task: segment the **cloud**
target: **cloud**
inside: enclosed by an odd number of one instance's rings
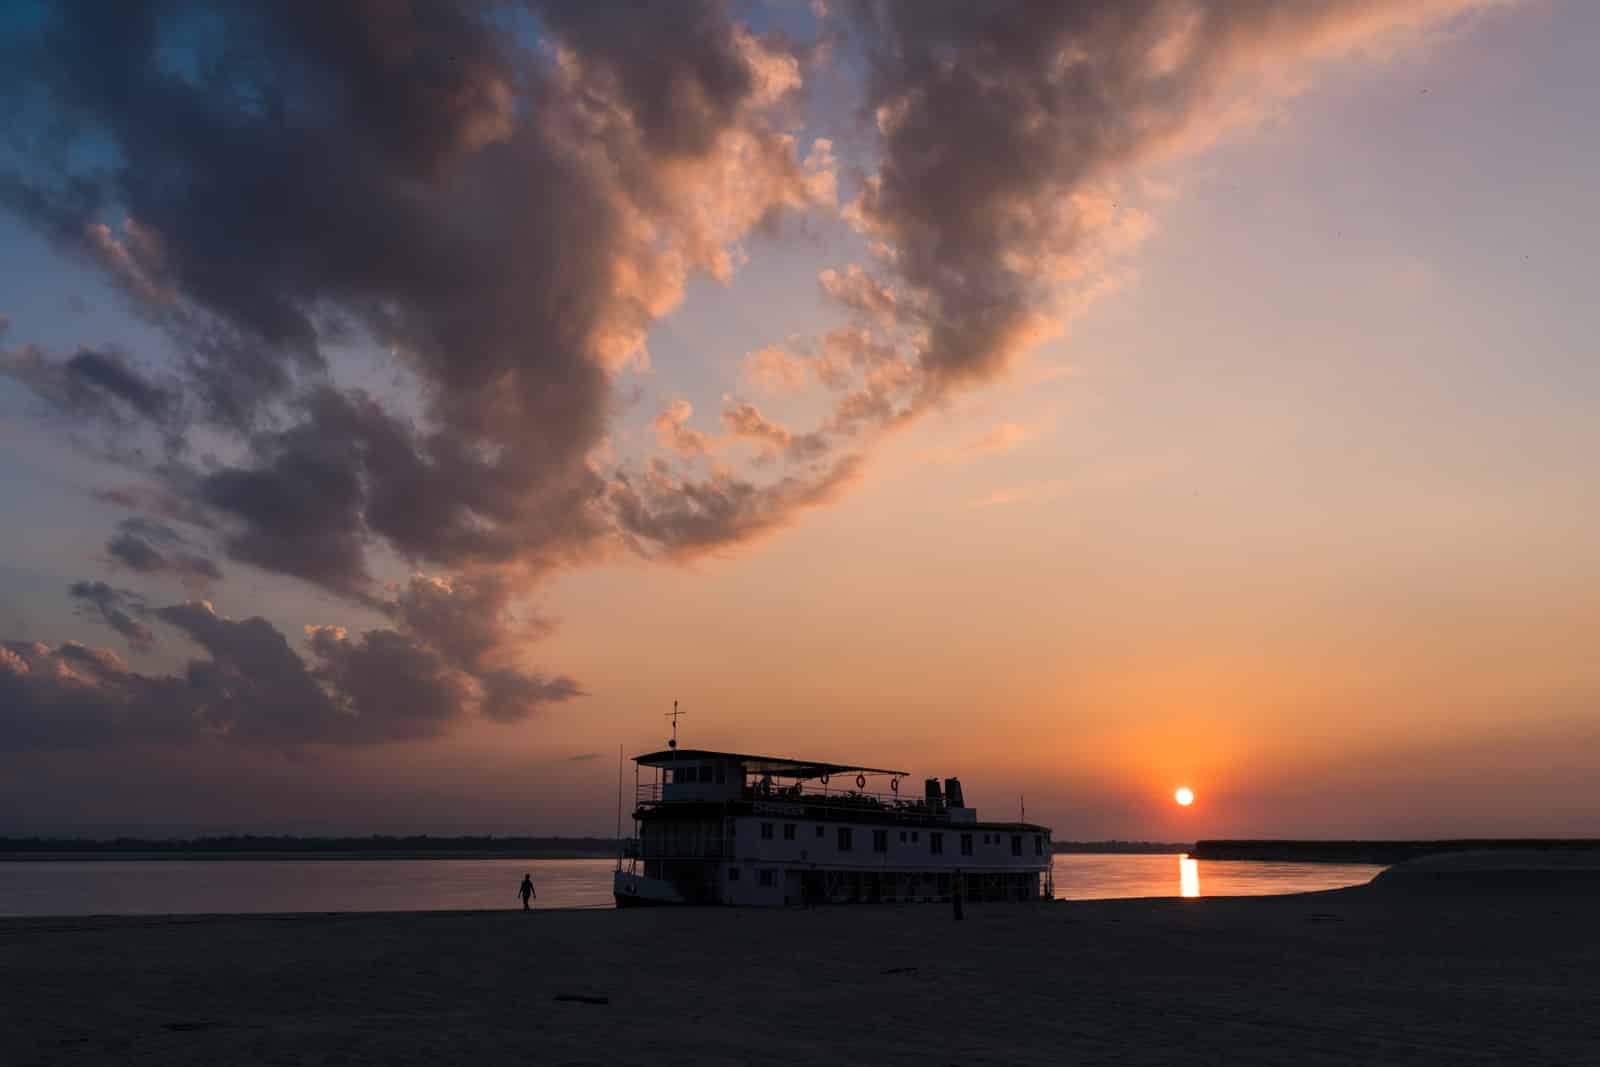
[[[322,664],[315,674],[336,696],[339,706],[350,715],[369,721],[384,720],[385,739],[427,738],[442,733],[449,722],[459,714],[471,695],[467,680],[460,672],[450,669],[438,652],[411,635],[391,630],[372,631],[351,638],[342,627],[322,626],[308,628],[308,643]]]
[[[786,428],[766,418],[754,404],[737,401],[729,398],[725,401],[721,414],[723,424],[730,436],[755,442],[771,450],[782,450],[788,448],[793,437]]]
[[[103,582],[89,582],[81,581],[70,585],[69,595],[81,602],[80,606],[89,616],[113,629],[125,638],[130,648],[137,651],[146,651],[155,645],[155,634],[148,626],[134,617],[146,615],[148,610],[143,597],[133,591],[114,588]]]
[[[657,414],[652,423],[659,445],[686,458],[696,458],[706,455],[712,447],[712,441],[707,435],[688,426],[688,422],[693,414],[693,405],[683,398],[676,398]]]
[[[978,456],[1010,452],[1040,435],[1043,427],[1014,422],[1006,421],[973,438],[968,439],[948,448],[935,450],[929,454],[933,461],[947,463],[956,462]]]
[[[1120,0],[1067,4],[1036,0],[980,5],[936,1],[917,5],[861,5],[855,28],[869,62],[867,106],[878,122],[882,161],[844,213],[883,250],[880,268],[907,297],[894,302],[896,316],[920,324],[919,387],[932,395],[990,380],[1009,369],[1021,354],[1062,327],[1063,305],[1077,288],[1093,286],[1107,256],[1149,232],[1149,218],[1112,195],[1117,183],[1154,158],[1206,142],[1258,102],[1295,91],[1310,63],[1437,24],[1486,0],[1326,0],[1203,5],[1181,2],[1125,3]],[[823,283],[850,306],[881,317],[885,301],[872,298],[892,282],[853,268]]]
[[[859,475],[860,458],[851,454],[812,473],[785,476],[770,484],[757,484],[724,471],[702,478],[675,479],[658,469],[649,478],[636,480],[620,474],[611,487],[611,501],[626,532],[639,540],[640,550],[678,559],[727,547],[769,534],[792,520],[797,513],[829,503]]]
[[[308,657],[296,651],[277,628],[261,617],[236,620],[220,615],[208,601],[191,601],[150,611],[132,594],[96,583],[80,583],[73,592],[134,641],[124,624],[139,625],[120,610],[128,605],[180,632],[204,653],[175,675],[148,675],[132,670],[115,653],[69,641],[58,646],[24,642],[0,644],[0,751],[107,748],[138,744],[223,744],[276,748],[310,745],[365,745],[436,737],[475,714],[499,721],[515,721],[543,707],[581,694],[575,683],[507,669],[473,674],[420,634],[406,628],[369,630],[355,637],[339,627],[308,627]]]
[[[141,515],[119,520],[118,531],[106,544],[107,555],[112,563],[143,574],[173,574],[187,586],[198,588],[222,579],[221,571],[211,559],[200,553],[188,550],[189,541],[169,525]]]
[[[818,276],[819,283],[826,294],[847,308],[870,316],[886,328],[892,328],[896,323],[900,300],[893,288],[873,277],[858,264],[851,263],[843,274],[832,268],[824,269]]]
[[[162,487],[134,484],[92,490],[90,496],[94,500],[117,507],[160,517],[200,529],[211,530],[215,524],[200,506]]]
[[[85,645],[7,646],[1,726],[17,744],[81,744],[87,736],[349,743],[432,736],[469,714],[512,720],[582,693],[576,681],[531,670],[518,651],[538,627],[510,610],[550,570],[623,552],[676,561],[758,539],[833,500],[855,479],[879,436],[998,376],[1118,278],[1114,258],[1150,233],[1152,219],[1124,194],[1148,162],[1203,143],[1297,89],[1316,60],[1413,35],[1478,5],[1471,0],[1262,0],[1246,4],[1052,2],[864,4],[828,21],[827,44],[808,55],[736,21],[726,3],[531,2],[537,48],[481,4],[208,4],[179,0],[49,5],[2,46],[0,97],[34,104],[0,151],[0,206],[102,274],[176,354],[166,377],[103,345],[58,358],[30,345],[0,352],[0,367],[74,426],[154,427],[161,455],[125,448],[126,482],[96,495],[133,511],[106,545],[115,566],[198,584],[218,575],[192,530],[234,562],[325,588],[388,619],[378,630],[311,629],[303,656],[265,619],[228,620],[200,601],[139,615],[122,597],[80,596],[84,610],[133,641],[148,619],[178,629],[206,653],[179,676],[148,677]],[[748,255],[747,239],[782,235],[789,215],[838,211],[869,250],[816,280],[844,321],[814,338],[757,351],[746,370],[764,389],[795,390],[811,376],[832,395],[817,424],[791,430],[739,400],[720,413],[727,440],[693,429],[688,401],[674,401],[653,424],[662,446],[712,471],[679,476],[665,462],[612,460],[606,437],[624,375],[649,367],[648,335],[698,274],[727,282]],[[796,140],[805,72],[846,44],[858,49],[877,144],[852,170],[828,137]],[[336,372],[337,353],[352,347],[385,353],[409,395],[354,390]],[[762,445],[749,473],[700,460],[738,438]],[[385,588],[398,566],[438,576]]]
[[[360,6],[129,4],[53,7],[14,73],[56,106],[50,137],[101,138],[114,162],[87,172],[56,152],[0,175],[0,203],[113,276],[182,352],[188,417],[240,435],[243,451],[219,470],[199,470],[182,454],[162,468],[168,489],[219,516],[230,557],[360,598],[371,595],[371,553],[385,549],[446,569],[552,563],[616,534],[588,456],[602,443],[617,369],[643,358],[647,328],[679,301],[691,270],[727,278],[742,257],[739,239],[784,211],[827,205],[831,149],[814,141],[806,161],[770,116],[801,84],[797,60],[775,41],[756,37],[710,0],[657,9],[610,3],[537,5],[549,49],[521,50],[475,3],[410,5],[382,13]],[[425,398],[422,419],[401,418],[379,397],[340,392],[327,381],[328,342],[362,336],[401,356]],[[93,364],[91,386],[150,416],[159,398]],[[215,80],[174,74],[167,46],[180,38]]]
[[[528,645],[549,633],[552,624],[542,618],[517,618],[508,607],[514,591],[509,579],[496,575],[458,576],[452,579],[416,574],[385,609],[403,629],[435,649],[444,662],[475,681],[479,710],[489,718],[504,722],[518,721],[552,704],[584,695],[582,687],[570,677],[546,675],[529,669],[520,661]]]
[[[160,423],[167,418],[177,401],[174,395],[139,372],[120,353],[82,349],[65,360],[54,360],[35,345],[24,345],[12,351],[0,350],[0,377],[11,377],[59,412],[80,416],[97,416],[119,423],[138,418]]]
[[[778,346],[768,346],[747,355],[744,365],[744,379],[761,391],[771,393],[795,392],[804,388],[808,380],[807,363],[803,358],[795,356]]]

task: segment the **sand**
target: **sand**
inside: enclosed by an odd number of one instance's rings
[[[970,906],[962,924],[943,906],[763,912],[730,909],[0,920],[0,1060],[7,1064],[478,1064],[1229,1063],[1600,1063],[1600,920],[1593,907],[1597,882],[1523,880],[1515,891],[1444,892],[1376,886],[1288,897]]]

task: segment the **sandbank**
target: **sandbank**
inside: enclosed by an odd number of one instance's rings
[[[1600,1060],[1600,926],[1592,893],[1567,882],[1474,893],[1368,887],[1274,898],[1171,899],[972,906],[961,924],[942,906],[765,911],[713,909],[0,920],[0,1044],[6,1064],[643,1063],[750,1064],[1230,1063],[1580,1063]]]

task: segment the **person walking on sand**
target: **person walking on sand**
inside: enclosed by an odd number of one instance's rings
[[[521,898],[524,912],[530,910],[530,899],[535,898],[537,895],[532,882],[530,874],[526,874],[519,888],[519,894]]]

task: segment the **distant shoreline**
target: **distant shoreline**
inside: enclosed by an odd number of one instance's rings
[[[81,850],[40,852],[20,851],[0,853],[0,864],[12,862],[211,861],[243,862],[260,861],[505,860],[525,859],[531,861],[577,859],[614,860],[617,852],[553,852],[506,850],[315,851],[309,850],[260,851],[168,850],[146,852]]]
[[[54,861],[194,861],[198,860],[259,861],[465,860],[518,859],[529,860],[616,859],[620,844],[613,839],[566,837],[465,837],[391,836],[324,838],[244,835],[171,840],[124,838],[105,840],[0,837],[0,863]],[[1600,839],[1453,839],[1398,841],[1370,840],[1262,840],[1204,840],[1194,843],[1107,840],[1053,842],[1053,852],[1059,855],[1167,855],[1183,853],[1204,861],[1276,862],[1392,865],[1425,856],[1448,852],[1517,850],[1548,851],[1600,850]]]
[[[107,840],[0,837],[0,863],[25,861],[192,860],[345,860],[542,859],[615,859],[619,843],[615,839],[570,837],[432,837],[420,835],[325,838],[241,835],[168,840],[122,838]]]
[[[1524,851],[1587,851],[1600,849],[1600,839],[1525,839],[1495,838],[1487,839],[1388,840],[1202,840],[1194,846],[1192,856],[1197,860],[1361,864],[1392,865],[1430,855],[1461,852]]]
[[[522,838],[395,836],[320,838],[242,835],[171,840],[121,838],[108,840],[0,837],[0,863],[53,861],[258,860],[353,860],[615,859],[619,850],[617,840],[602,838]],[[1102,841],[1054,841],[1055,854],[1171,854],[1191,851],[1187,843],[1106,840]]]

